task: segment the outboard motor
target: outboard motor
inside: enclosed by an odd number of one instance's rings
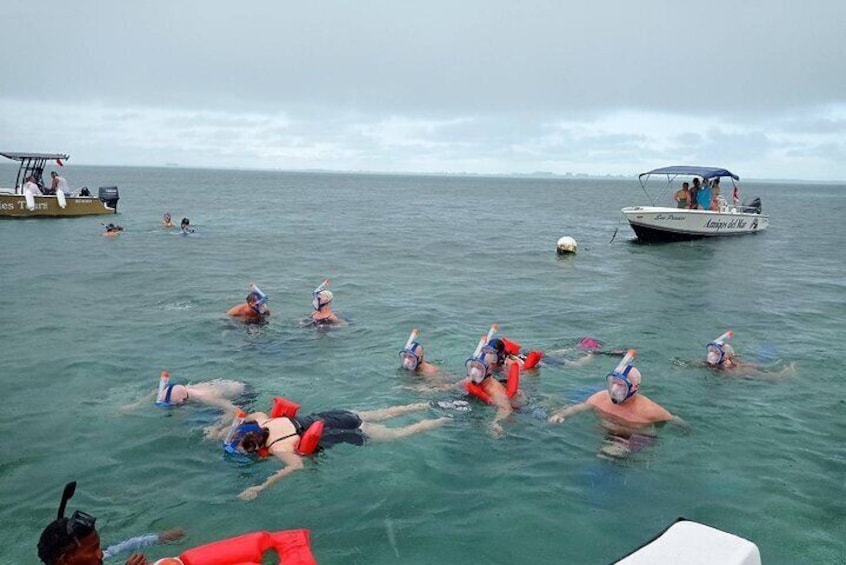
[[[744,202],[744,212],[751,213],[760,214],[762,209],[761,199],[758,197],[756,197],[750,201]]]
[[[99,192],[98,196],[100,201],[102,201],[107,206],[114,209],[116,211],[119,198],[118,186],[106,186],[104,187],[99,187]]]

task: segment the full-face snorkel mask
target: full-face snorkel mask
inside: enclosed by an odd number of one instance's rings
[[[728,331],[707,345],[706,350],[706,363],[712,367],[721,367],[724,363],[726,359],[726,355],[727,351],[725,342],[732,337],[733,333],[732,331]]]
[[[480,384],[487,377],[491,375],[493,365],[496,361],[498,357],[496,349],[490,345],[493,336],[499,327],[495,324],[491,326],[487,335],[481,337],[473,354],[465,363],[468,378],[475,384]]]
[[[403,368],[409,371],[415,371],[423,361],[423,350],[422,345],[415,341],[419,333],[417,329],[413,329],[403,349],[399,354],[401,360],[401,364]]]
[[[319,311],[324,306],[328,304],[332,301],[333,297],[332,293],[330,291],[326,290],[329,284],[329,279],[324,279],[324,281],[317,287],[313,290],[313,298],[312,303],[314,311]]]
[[[613,404],[621,404],[631,397],[637,392],[639,385],[631,382],[629,375],[634,368],[633,365],[626,365],[622,371],[615,370],[606,377],[607,383],[607,388]]]

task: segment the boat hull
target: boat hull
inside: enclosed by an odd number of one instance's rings
[[[635,233],[638,239],[649,242],[682,241],[704,238],[743,235],[760,232],[768,228],[768,215],[733,211],[729,210],[720,212],[704,210],[689,210],[661,207],[629,207],[621,210]]]
[[[61,207],[59,200],[55,195],[43,196],[34,196],[33,206],[29,207],[23,194],[0,193],[0,217],[65,217],[116,214],[117,209],[107,205],[97,197],[67,197],[65,208]]]

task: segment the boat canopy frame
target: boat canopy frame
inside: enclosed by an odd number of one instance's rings
[[[681,166],[677,165],[658,168],[647,172],[641,173],[638,177],[641,188],[646,195],[652,205],[655,206],[655,200],[646,189],[646,185],[652,175],[665,175],[668,181],[657,198],[662,198],[672,186],[676,178],[681,175],[688,176],[699,177],[706,181],[712,180],[718,178],[728,177],[732,179],[733,187],[735,181],[739,181],[740,177],[724,168],[697,166]]]
[[[7,158],[11,160],[20,162],[14,188],[16,194],[23,194],[23,185],[25,181],[30,175],[34,176],[40,187],[43,186],[43,172],[47,161],[55,160],[59,166],[63,166],[61,162],[69,159],[68,154],[50,153],[32,153],[0,152],[0,156]]]

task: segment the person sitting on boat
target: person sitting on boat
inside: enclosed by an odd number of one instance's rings
[[[329,279],[325,279],[313,292],[313,311],[311,315],[311,322],[315,325],[321,326],[344,325],[346,322],[332,311],[331,304],[334,297],[333,293],[327,289],[329,283]]]
[[[677,208],[684,209],[690,208],[689,206],[691,195],[688,182],[684,182],[681,188],[674,193],[674,201],[676,202]]]
[[[549,423],[560,423],[570,416],[590,410],[594,411],[609,425],[620,424],[637,428],[667,422],[685,423],[655,402],[638,392],[642,379],[640,372],[630,363],[634,357],[634,349],[630,351],[617,367],[606,379],[606,389],[593,394],[584,402],[559,409],[549,417]]]
[[[175,225],[172,221],[172,217],[170,213],[171,212],[165,212],[162,219],[162,223],[163,227],[167,228],[171,228],[176,226]]]
[[[723,205],[726,203],[724,198],[720,194],[719,177],[713,180],[711,189],[712,193],[712,198],[711,203],[709,208],[711,211],[715,211],[719,212],[723,209]]]
[[[703,210],[710,210],[711,207],[712,195],[711,189],[709,181],[705,178],[697,195],[697,208]]]
[[[103,237],[115,237],[119,235],[125,229],[121,226],[110,223],[105,226],[105,230],[103,233]]]
[[[377,442],[386,442],[405,438],[418,433],[438,428],[449,422],[452,418],[425,419],[404,427],[390,428],[377,422],[428,409],[429,403],[417,403],[408,405],[391,407],[380,410],[356,412],[345,410],[332,410],[311,414],[305,417],[295,416],[269,417],[266,413],[258,412],[247,415],[244,422],[253,422],[258,425],[258,430],[245,432],[237,443],[236,451],[252,455],[272,455],[283,463],[283,468],[258,485],[249,487],[239,494],[239,498],[252,501],[264,490],[289,475],[304,468],[303,457],[297,452],[301,438],[312,425],[320,421],[323,427],[317,448],[326,448],[343,443],[359,446],[363,446],[370,441]],[[221,438],[228,436],[227,430],[221,429],[218,434]]]
[[[689,201],[689,209],[697,209],[697,200],[699,192],[701,189],[700,181],[699,177],[693,177],[693,184],[689,190],[690,194]]]
[[[190,227],[190,220],[185,216],[181,221],[180,228],[182,234],[194,233],[196,230]]]
[[[270,315],[270,311],[266,304],[267,298],[260,291],[252,290],[246,297],[245,303],[240,304],[233,307],[227,312],[228,316],[241,318],[249,320],[258,320],[263,319]]]
[[[51,190],[54,195],[59,191],[61,191],[66,195],[70,195],[72,191],[71,190],[65,178],[61,176],[55,171],[51,171],[52,182],[51,183]]]
[[[26,178],[26,182],[23,186],[23,192],[26,193],[27,191],[32,192],[33,196],[37,196],[44,195],[37,181],[35,176],[30,175]]]

